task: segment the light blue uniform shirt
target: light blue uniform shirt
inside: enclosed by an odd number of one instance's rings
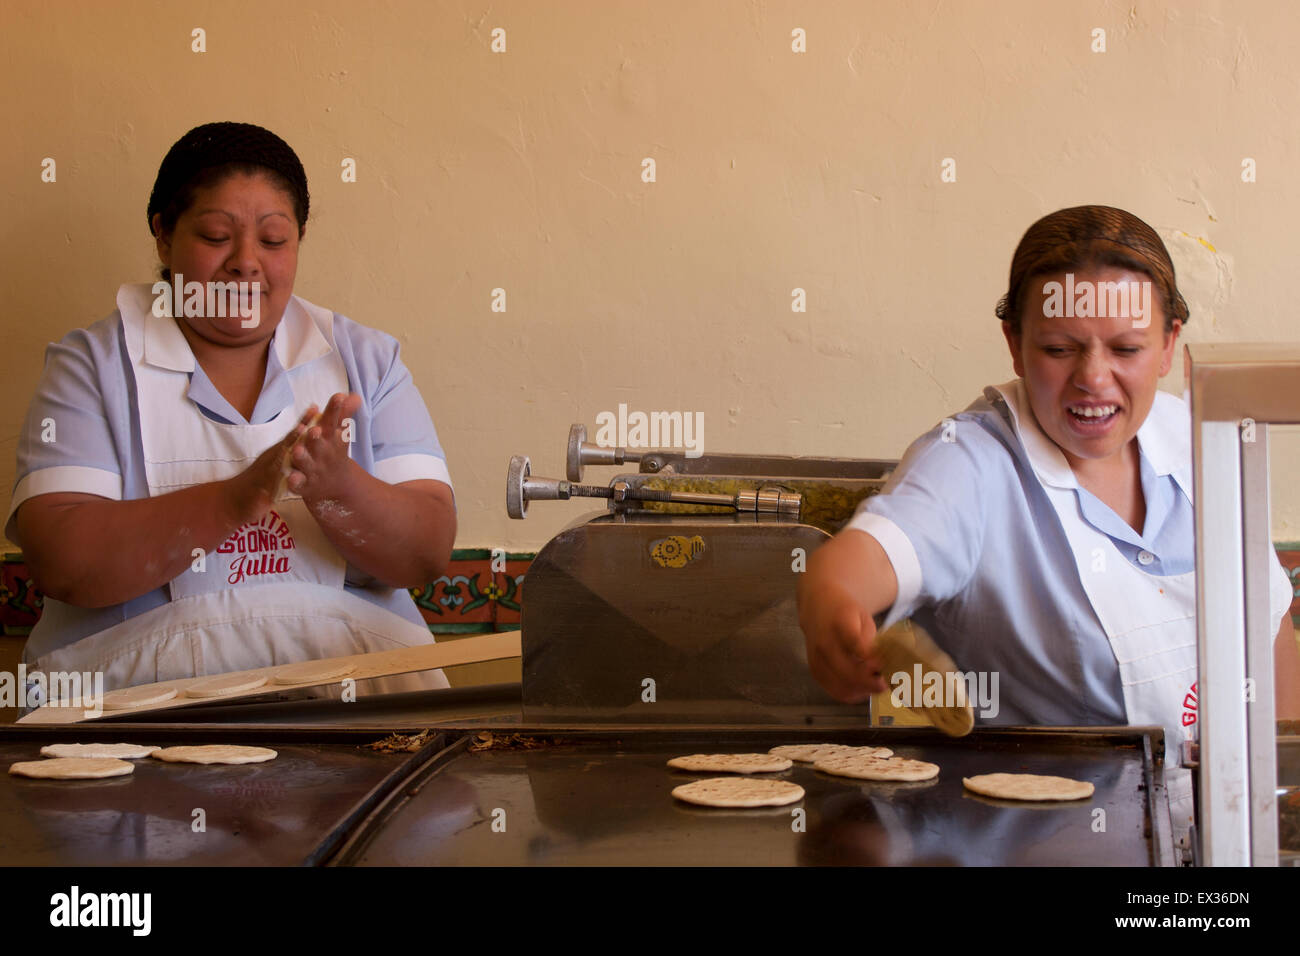
[[[912,443],[881,494],[865,500],[847,527],[869,532],[881,543],[898,577],[898,596],[883,626],[911,616],[954,658],[959,670],[999,673],[999,713],[981,723],[1009,725],[1127,724],[1118,664],[1104,630],[1084,590],[1075,557],[1058,514],[1036,476],[1001,393],[988,387],[983,397]],[[1178,465],[1150,415],[1138,433],[1141,484],[1147,507],[1141,535],[1085,488],[1076,489],[1082,515],[1088,524],[1110,537],[1122,556],[1150,576],[1179,575],[1195,569],[1193,504],[1171,475]],[[1291,586],[1275,555],[1271,583],[1275,628],[1291,598]]]
[[[45,366],[18,442],[17,480],[6,522],[6,535],[13,539],[13,512],[28,498],[51,492],[80,492],[121,500],[149,497],[140,432],[136,387],[119,312],[83,330],[75,330],[46,349]],[[442,449],[427,409],[399,355],[399,343],[391,336],[334,314],[333,339],[345,369],[350,389],[363,397],[356,417],[352,457],[365,471],[391,484],[426,478],[451,483]],[[31,660],[169,602],[169,591],[164,587],[111,607],[85,610],[46,597],[42,615],[29,640],[24,654]],[[267,423],[292,404],[291,370],[283,368],[273,341],[268,353],[266,376],[249,425]],[[425,623],[407,590],[349,583],[364,576],[349,564],[344,584],[348,591],[424,627]],[[187,395],[208,419],[227,424],[244,424],[246,419],[225,400],[196,362]],[[54,441],[42,441],[46,421],[54,423]]]

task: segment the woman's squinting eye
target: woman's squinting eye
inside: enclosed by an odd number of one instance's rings
[[[207,242],[215,244],[220,244],[229,241],[229,236],[221,234],[209,234],[200,232],[199,238]],[[280,247],[287,243],[287,239],[277,239],[268,237],[261,240],[264,245],[271,247]]]

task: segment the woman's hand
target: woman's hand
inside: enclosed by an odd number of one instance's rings
[[[798,584],[799,623],[806,636],[807,656],[811,674],[831,696],[845,703],[859,703],[885,688],[881,660],[875,650],[876,625],[872,616],[892,606],[897,594],[897,579],[888,558],[876,539],[862,531],[845,531],[813,552]]]
[[[450,488],[439,480],[412,480],[392,485],[369,474],[349,456],[348,446],[362,401],[360,395],[339,393],[331,397],[318,421],[310,425],[289,448],[287,488],[300,497],[332,545],[358,573],[386,586],[409,587],[424,585],[444,574],[456,532],[455,510]]]
[[[805,633],[810,673],[835,698],[845,703],[861,703],[875,693],[885,689],[880,672],[882,665],[874,646],[876,630],[872,616],[864,613],[857,601],[837,590],[824,589],[807,601],[800,614],[800,624]]]
[[[306,431],[308,423],[315,417],[317,409],[313,405],[283,439],[269,447],[244,471],[223,483],[231,515],[237,526],[258,521],[273,507],[285,477],[284,465],[291,450]]]
[[[301,496],[310,509],[322,502],[346,497],[353,465],[348,452],[348,443],[352,440],[355,417],[361,406],[361,395],[337,393],[330,398],[318,422],[308,428],[289,449],[287,487],[293,493]],[[315,405],[308,412],[305,421],[309,422],[316,412]]]

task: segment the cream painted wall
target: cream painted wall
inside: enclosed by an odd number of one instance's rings
[[[1300,340],[1289,288],[1300,212],[1300,87],[1294,82],[1296,14],[1290,2],[879,2],[416,2],[210,3],[6,1],[0,38],[7,145],[0,157],[5,348],[0,359],[0,483],[12,487],[15,443],[47,342],[110,313],[118,284],[151,278],[156,266],[143,210],[166,148],[190,126],[222,118],[256,122],[279,132],[305,161],[314,205],[296,287],[298,294],[395,335],[440,430],[458,490],[461,545],[535,549],[586,508],[580,503],[538,504],[523,524],[505,518],[502,485],[509,455],[529,453],[537,474],[561,476],[567,425],[616,408],[703,411],[708,449],[897,458],[913,437],[1012,372],[992,311],[1020,234],[1044,212],[1089,201],[1126,207],[1155,225],[1171,248],[1193,315],[1187,341]],[[1300,462],[1300,445],[1290,433],[1275,441],[1275,538],[1300,540],[1300,506],[1287,480]],[[56,158],[58,182],[40,182],[41,159]],[[339,181],[344,157],[357,159],[358,183]],[[792,288],[807,289],[807,314],[791,313]],[[1257,160],[1258,182],[1241,182],[1242,157]],[[956,159],[957,182],[939,182],[943,158]],[[207,53],[190,52],[193,27],[206,30]],[[806,30],[807,53],[791,52],[792,29]],[[657,161],[657,182],[640,181],[644,157]],[[1094,27],[1106,30],[1106,53],[1090,52]],[[506,313],[489,310],[495,287],[507,291]],[[506,53],[490,51],[495,27],[506,30]],[[1181,363],[1163,387],[1181,393]]]

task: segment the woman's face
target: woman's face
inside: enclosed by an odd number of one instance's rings
[[[1071,288],[1065,274],[1031,277],[1018,334],[1003,323],[1016,374],[1023,377],[1031,406],[1040,427],[1061,449],[1073,470],[1087,462],[1121,464],[1123,451],[1141,427],[1152,406],[1159,379],[1169,372],[1181,322],[1175,320],[1172,331],[1167,333],[1158,287],[1143,273],[1108,267],[1082,269],[1073,273],[1074,300],[1063,295]],[[1139,290],[1148,282],[1150,315],[1139,315],[1134,302],[1127,311],[1116,307],[1113,298],[1105,316],[1099,316],[1096,296],[1090,317],[1077,315],[1087,307],[1077,298],[1090,282],[1093,290],[1108,290],[1101,283],[1138,283],[1129,290]],[[1066,310],[1067,303],[1085,307]]]
[[[228,302],[225,316],[184,316],[178,302],[173,314],[199,337],[214,344],[230,347],[254,345],[272,337],[292,292],[298,258],[299,230],[290,196],[269,177],[262,174],[233,173],[211,187],[198,189],[190,207],[180,216],[171,235],[156,238],[159,257],[174,277],[183,276],[184,282],[258,282],[258,325],[245,329],[242,324],[252,308],[252,301]],[[155,234],[159,228],[159,217],[155,216]]]

